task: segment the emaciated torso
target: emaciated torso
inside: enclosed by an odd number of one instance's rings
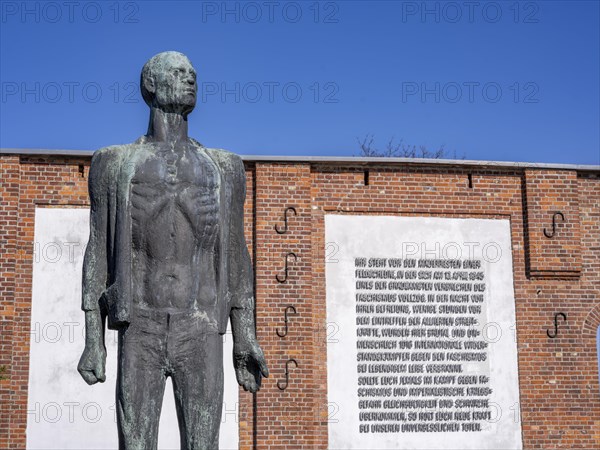
[[[134,304],[159,310],[212,312],[216,303],[215,247],[219,233],[219,175],[218,168],[207,154],[190,143],[174,145],[163,143],[145,143],[152,146],[151,155],[138,166],[131,183],[130,199],[132,220],[132,238],[133,254],[132,267]]]

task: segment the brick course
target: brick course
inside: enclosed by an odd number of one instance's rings
[[[246,238],[255,268],[258,337],[265,352],[271,374],[256,395],[240,392],[240,447],[247,449],[327,448],[327,332],[325,296],[325,268],[328,251],[324,230],[324,214],[371,214],[409,216],[508,218],[511,223],[521,406],[513,412],[522,422],[524,449],[600,448],[600,390],[597,365],[596,331],[600,323],[600,180],[598,172],[536,168],[468,167],[458,162],[454,165],[379,163],[299,161],[295,162],[246,160],[247,194],[245,209]],[[35,207],[88,207],[87,184],[90,157],[1,154],[0,165],[0,365],[7,366],[7,379],[0,381],[0,448],[24,448],[27,410],[34,218]],[[568,317],[556,339],[549,339],[545,331],[552,328],[555,313],[564,312]],[[283,329],[284,310],[292,304],[298,313],[290,316],[288,336],[281,338],[275,332]],[[289,231],[278,235],[273,226],[283,227],[283,212],[292,205],[298,214],[288,216]],[[557,220],[556,235],[550,239],[544,236],[543,230],[551,231],[552,213],[562,211],[566,221]],[[292,357],[299,366],[290,365],[289,385],[283,392],[276,384],[283,381],[286,363]],[[288,281],[280,284],[275,278],[284,274],[285,256],[292,251],[298,258],[288,257]]]

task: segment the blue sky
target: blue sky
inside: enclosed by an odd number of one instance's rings
[[[190,116],[190,135],[209,147],[225,148],[240,154],[357,156],[357,139],[373,133],[377,147],[383,147],[390,138],[436,150],[442,145],[451,153],[471,159],[589,164],[600,164],[600,14],[598,1],[482,1],[474,2],[350,1],[260,1],[254,2],[190,1],[86,2],[37,2],[1,1],[0,62],[0,148],[94,149],[135,140],[147,130],[148,110],[139,93],[139,73],[146,59],[163,50],[177,50],[187,54],[196,68],[200,85],[197,109]]]

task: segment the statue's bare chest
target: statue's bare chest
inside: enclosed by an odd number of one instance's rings
[[[203,222],[216,220],[218,205],[219,173],[215,164],[208,155],[193,148],[186,146],[182,148],[166,148],[156,151],[138,166],[132,179],[131,198],[133,217],[136,221],[155,220],[167,215],[173,218],[182,215],[193,229]],[[169,222],[168,217],[163,218]]]

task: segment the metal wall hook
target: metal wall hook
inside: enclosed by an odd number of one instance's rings
[[[297,369],[298,365],[295,359],[290,359],[286,362],[285,371],[285,379],[283,383],[280,381],[277,382],[277,386],[280,390],[284,390],[288,387],[289,379],[289,365],[290,363],[294,363],[294,364]]]
[[[546,228],[543,229],[544,235],[548,238],[553,238],[556,232],[556,221],[557,217],[561,218],[563,222],[565,221],[565,217],[562,212],[558,211],[553,214],[552,219],[552,232],[550,233],[547,232]]]
[[[276,278],[279,283],[284,283],[287,281],[288,275],[288,259],[289,255],[294,257],[294,261],[297,261],[297,257],[295,253],[291,252],[290,252],[286,254],[285,260],[284,277],[280,278],[279,274],[276,275]]]
[[[554,315],[554,335],[551,335],[550,330],[547,330],[547,334],[549,338],[556,338],[558,333],[558,317],[561,315],[565,323],[567,321],[567,317],[565,313],[559,312]]]
[[[278,227],[276,223],[275,228],[275,229],[278,234],[285,234],[288,230],[288,211],[292,211],[294,215],[297,215],[297,212],[295,208],[290,206],[285,209],[284,214],[284,228],[281,232]]]
[[[297,312],[294,306],[289,305],[285,308],[284,317],[284,324],[285,328],[283,333],[280,333],[279,329],[276,329],[276,334],[280,337],[285,337],[288,333],[288,311],[292,311],[291,315],[292,314],[296,315],[298,313]]]

